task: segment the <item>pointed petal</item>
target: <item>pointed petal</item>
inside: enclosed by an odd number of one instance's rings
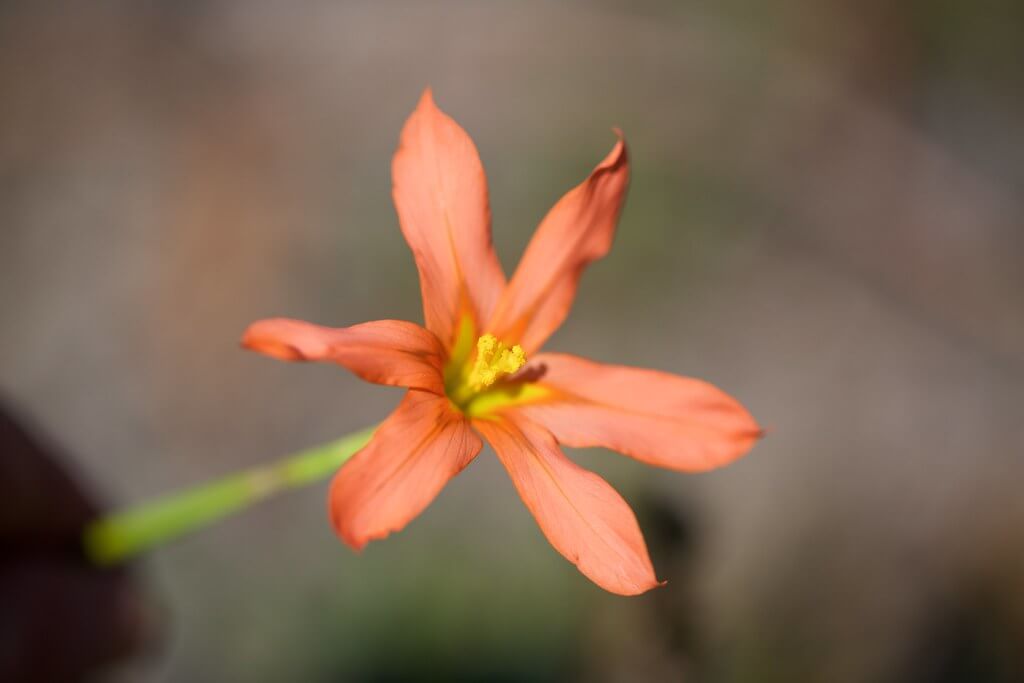
[[[537,350],[565,319],[573,301],[579,280],[586,266],[606,255],[611,246],[628,185],[629,167],[626,144],[619,131],[619,142],[584,182],[566,194],[550,211],[540,224],[498,305],[487,330],[507,343],[520,343],[528,355]]]
[[[525,402],[512,408],[545,426],[562,443],[571,447],[605,447],[633,457],[648,464],[683,471],[703,471],[724,465],[744,455],[762,435],[763,431],[740,403],[713,385],[699,380],[657,371],[599,363],[566,354],[538,354],[530,365],[544,370],[538,385],[549,391],[535,393],[542,398],[535,402]]]
[[[329,494],[329,514],[336,533],[348,544],[358,550],[370,541],[386,537],[389,533],[400,530],[423,510],[438,494],[447,482],[461,471],[481,451],[482,443],[465,418],[451,408],[447,398],[411,389],[402,402],[377,430],[369,444],[344,465],[334,477]]]
[[[616,491],[599,476],[576,465],[563,454],[552,435],[542,427],[522,417],[516,416],[496,419],[475,420],[473,425],[490,443],[510,475],[520,495],[551,544],[586,576],[607,591],[624,595],[637,595],[658,586],[642,535],[632,510]]]
[[[419,271],[426,327],[436,334],[448,350],[452,348],[462,316],[467,313],[473,316],[476,330],[488,319],[505,285],[505,277],[492,245],[486,176],[473,141],[456,122],[436,107],[428,88],[403,129],[399,147],[392,162],[393,196],[402,231],[413,253]]]
[[[372,383],[421,389],[444,395],[443,366],[445,353],[438,339],[430,332],[414,323],[394,320],[373,321],[344,328],[328,328],[297,320],[279,318],[258,321],[250,326],[243,335],[242,345],[247,348],[282,360],[334,362],[345,367],[361,378]]]

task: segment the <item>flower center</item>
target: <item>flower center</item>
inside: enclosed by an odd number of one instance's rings
[[[461,409],[465,409],[474,398],[487,390],[499,380],[520,370],[526,363],[525,351],[518,345],[508,346],[492,334],[484,334],[477,339],[475,353],[472,352],[471,337],[465,334],[457,345],[445,373],[446,390],[451,401]]]
[[[515,345],[510,348],[491,334],[485,334],[477,340],[477,353],[475,361],[466,382],[469,387],[478,392],[492,385],[498,379],[503,376],[515,373],[526,364],[526,356],[521,346]]]

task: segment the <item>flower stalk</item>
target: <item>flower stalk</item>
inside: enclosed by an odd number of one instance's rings
[[[287,456],[275,462],[249,469],[157,498],[95,520],[86,527],[83,536],[83,545],[86,556],[96,565],[107,566],[118,564],[145,551],[162,545],[181,536],[197,531],[274,495],[318,482],[331,475],[369,441],[376,427],[371,427]]]

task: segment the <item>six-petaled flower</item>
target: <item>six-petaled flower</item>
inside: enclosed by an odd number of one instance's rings
[[[629,180],[627,148],[621,134],[613,149],[582,183],[567,193],[543,219],[511,279],[507,280],[492,246],[487,181],[473,141],[460,126],[437,108],[428,89],[405,126],[392,165],[394,199],[402,231],[414,255],[420,278],[425,326],[393,319],[332,329],[286,318],[256,322],[244,333],[244,346],[281,359],[338,363],[369,382],[406,387],[406,396],[369,441],[335,476],[329,494],[330,519],[338,535],[355,549],[403,528],[482,450],[481,436],[490,443],[549,542],[594,582],[611,592],[636,595],[659,585],[635,516],[625,501],[605,480],[570,461],[559,447],[606,447],[655,466],[690,472],[712,469],[744,455],[762,432],[738,401],[703,381],[650,370],[605,364],[561,353],[540,353],[541,346],[566,318],[584,267],[609,252]]]

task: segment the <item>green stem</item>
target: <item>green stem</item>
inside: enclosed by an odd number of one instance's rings
[[[273,463],[250,469],[158,498],[96,520],[86,527],[83,538],[85,553],[95,564],[103,566],[112,565],[185,534],[196,531],[278,493],[314,483],[330,475],[368,442],[376,427],[371,427],[330,442],[295,453]]]

